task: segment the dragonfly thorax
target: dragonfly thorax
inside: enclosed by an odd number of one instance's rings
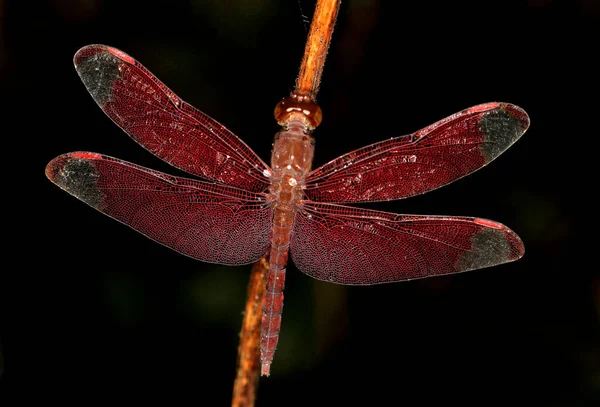
[[[273,147],[271,164],[273,172],[270,189],[271,197],[273,200],[283,204],[292,202],[302,198],[303,193],[302,189],[304,184],[304,180],[311,168],[314,150],[314,139],[308,132],[305,126],[300,123],[291,123],[286,130],[279,132],[275,137],[275,141]]]
[[[276,176],[285,173],[290,173],[300,182],[310,170],[312,164],[314,149],[314,140],[305,127],[300,124],[293,123],[287,129],[277,133],[273,146],[271,166]]]

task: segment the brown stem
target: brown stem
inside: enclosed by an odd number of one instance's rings
[[[260,336],[262,309],[265,292],[266,282],[265,278],[268,267],[268,262],[267,255],[253,265],[247,292],[247,299],[242,328],[240,335],[240,341],[238,349],[238,365],[237,374],[234,384],[232,407],[241,407],[254,406],[257,387],[258,385],[260,362]]]
[[[309,32],[304,54],[296,84],[295,94],[299,96],[306,96],[315,101],[321,79],[323,68],[331,39],[341,0],[318,0]]]
[[[238,350],[238,367],[234,386],[232,406],[237,407],[249,407],[254,406],[259,377],[260,355],[260,331],[263,301],[266,289],[265,275],[268,268],[268,253],[262,259],[255,263],[252,269],[242,329],[240,335],[240,342]],[[311,101],[315,101],[319,86],[324,65],[341,0],[318,0],[309,32],[306,46],[295,88],[293,95],[309,98]]]

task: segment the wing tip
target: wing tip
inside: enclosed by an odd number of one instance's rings
[[[504,111],[513,118],[521,129],[523,133],[529,128],[530,123],[530,119],[528,115],[525,110],[518,106],[510,103],[504,102],[489,102],[474,106],[468,109],[467,108],[468,113],[479,113]]]
[[[84,152],[73,152],[61,155],[50,161],[46,166],[45,173],[48,179],[62,189],[93,207],[100,208],[103,197],[101,192],[97,186],[97,181],[100,176],[93,163],[94,160],[103,159],[102,155],[96,153]]]
[[[60,186],[60,181],[61,173],[68,164],[71,159],[73,153],[67,153],[56,157],[49,162],[46,167],[45,170],[46,177],[52,182]]]
[[[503,224],[485,219],[479,218],[475,218],[472,222],[482,227],[479,231],[475,233],[471,239],[472,250],[467,253],[460,259],[460,263],[457,269],[461,271],[465,271],[484,268],[511,262],[515,261],[523,257],[525,250],[523,242],[519,236],[512,230]]]
[[[485,141],[481,145],[481,150],[487,164],[495,159],[519,139],[526,131],[529,127],[530,123],[529,117],[525,111],[518,106],[508,103],[497,102],[479,105],[485,107],[475,111],[481,113],[478,124]]]
[[[519,235],[507,226],[503,225],[502,232],[510,250],[510,254],[508,258],[507,262],[510,262],[518,260],[524,256],[525,252],[525,247],[523,242]]]
[[[107,46],[100,44],[91,44],[82,47],[76,52],[73,58],[73,62],[76,69],[79,65],[95,55],[106,52]]]
[[[73,60],[75,68],[77,72],[88,91],[99,106],[103,107],[108,102],[113,101],[114,84],[122,78],[122,65],[130,63],[133,59],[123,52],[109,46],[97,44],[91,44],[83,47],[76,52]]]
[[[510,261],[515,261],[520,259],[524,256],[525,252],[525,247],[523,242],[521,238],[514,232],[510,229],[507,228],[513,241],[513,243],[511,246],[513,250],[512,252],[512,256],[510,257]]]
[[[509,103],[501,103],[500,105],[502,110],[506,112],[516,121],[518,125],[521,129],[521,134],[525,133],[528,129],[530,125],[530,119],[528,115],[525,110],[516,105]]]
[[[117,48],[101,44],[92,44],[81,47],[75,54],[73,60],[74,65],[76,68],[81,64],[88,60],[88,59],[100,54],[105,54],[109,53],[123,61],[131,64],[135,64],[135,59],[124,52]]]

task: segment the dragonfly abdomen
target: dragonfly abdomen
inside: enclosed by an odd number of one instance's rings
[[[295,216],[295,209],[290,207],[276,207],[274,211],[274,220],[272,232],[271,245],[269,261],[269,269],[267,274],[266,289],[261,326],[261,353],[262,375],[269,375],[270,366],[277,346],[281,322],[281,317],[284,297],[283,292],[285,283],[286,267],[288,258],[290,238]]]

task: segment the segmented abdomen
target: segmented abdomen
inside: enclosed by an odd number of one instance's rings
[[[269,263],[269,269],[267,274],[266,291],[263,309],[261,328],[261,353],[262,375],[269,375],[270,366],[277,346],[281,322],[281,317],[284,297],[283,292],[285,281],[286,267],[288,258],[290,237],[295,215],[295,211],[290,209],[275,208]]]

